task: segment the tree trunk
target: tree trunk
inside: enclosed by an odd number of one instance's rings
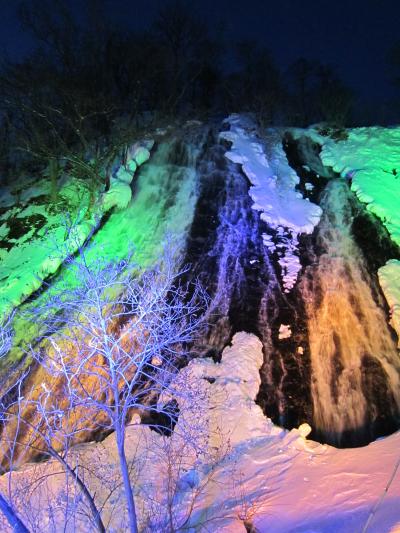
[[[0,509],[6,517],[10,525],[15,533],[29,533],[29,531],[22,521],[18,516],[12,507],[0,493]]]
[[[49,162],[49,174],[51,185],[51,199],[52,203],[57,201],[58,193],[58,184],[59,168],[58,161],[55,159],[51,158]]]
[[[123,480],[124,488],[128,511],[130,530],[131,533],[138,533],[137,517],[135,505],[133,492],[129,476],[129,470],[127,462],[125,453],[124,438],[124,432],[117,425],[115,433],[118,451],[121,472]]]
[[[75,470],[71,468],[69,464],[64,460],[58,452],[50,448],[49,450],[49,454],[63,465],[69,475],[75,480],[76,480],[88,504],[92,514],[95,523],[97,528],[100,533],[105,533],[106,531],[104,524],[103,524],[101,516],[93,498],[85,484]]]

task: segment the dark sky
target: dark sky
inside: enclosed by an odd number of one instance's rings
[[[242,38],[252,38],[269,47],[279,65],[284,68],[293,60],[301,56],[322,61],[335,67],[342,78],[364,98],[376,101],[388,100],[395,94],[390,81],[390,70],[386,62],[386,55],[389,48],[400,36],[400,0],[277,0],[273,2],[269,0],[187,0],[188,7],[212,25],[223,25],[227,41]],[[131,24],[134,28],[147,27],[161,5],[165,5],[165,0],[109,0],[110,17],[116,17],[122,24]],[[29,50],[30,41],[20,30],[16,15],[17,0],[0,0],[0,46],[7,49],[11,55],[20,55]],[[85,0],[69,0],[71,5],[78,7]]]

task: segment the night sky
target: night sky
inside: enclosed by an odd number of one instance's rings
[[[223,30],[226,42],[248,38],[254,39],[269,48],[280,67],[284,69],[294,60],[301,56],[311,59],[316,59],[335,67],[342,79],[356,91],[362,99],[372,101],[377,104],[394,98],[395,91],[391,83],[391,72],[386,60],[388,49],[400,36],[400,0],[277,0],[273,2],[268,0],[248,0],[244,1],[222,0],[188,0],[188,4],[193,11],[203,18],[217,31]],[[165,0],[110,0],[108,9],[111,17],[116,17],[121,25],[127,24],[136,29],[145,28],[150,24],[160,6],[165,5]],[[20,56],[27,52],[31,45],[29,38],[22,33],[16,16],[17,0],[0,0],[1,11],[0,22],[0,46],[13,57]],[[71,5],[79,9],[84,0],[70,0]]]

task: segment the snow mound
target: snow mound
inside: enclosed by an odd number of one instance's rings
[[[390,260],[382,267],[378,271],[379,282],[389,306],[390,310],[390,322],[392,326],[398,334],[398,346],[400,349],[400,261],[394,260]]]
[[[400,525],[400,476],[397,468],[399,464],[400,432],[359,449],[336,449],[306,439],[311,427],[303,423],[298,430],[287,431],[274,426],[254,401],[260,386],[259,370],[263,362],[262,345],[257,336],[238,332],[223,353],[221,363],[216,364],[209,359],[196,359],[180,372],[175,383],[176,390],[195,390],[196,400],[185,403],[184,395],[177,397],[181,410],[177,425],[171,438],[166,438],[137,423],[137,419],[127,427],[126,447],[128,461],[135,460],[136,467],[135,480],[136,500],[140,515],[140,522],[147,525],[146,531],[169,531],[165,518],[168,507],[168,494],[173,490],[173,512],[177,525],[184,524],[187,531],[203,531],[243,533],[245,523],[261,532],[280,533],[348,533],[361,532],[368,520],[368,533],[393,533]],[[110,435],[101,443],[87,444],[76,449],[80,464],[91,465],[84,478],[99,501],[106,501],[102,514],[112,530],[126,530],[122,483],[112,488],[118,461],[114,435]],[[48,507],[40,504],[49,496],[46,492],[51,484],[54,501],[58,501],[64,485],[64,476],[44,476],[59,469],[58,465],[50,462],[27,467],[13,473],[13,483],[19,486],[33,478],[50,480],[38,485],[30,497],[30,505],[34,507],[36,501],[41,525],[48,523]],[[85,513],[76,514],[78,530],[88,530]],[[201,439],[203,453],[190,453],[192,439]],[[8,474],[0,478],[0,490],[6,490]],[[90,472],[97,472],[100,478],[92,479]],[[188,428],[197,429],[188,435]],[[113,489],[112,498],[106,498]]]
[[[132,193],[131,184],[137,168],[149,160],[150,156],[150,151],[155,143],[151,140],[146,140],[134,144],[128,151],[127,161],[125,165],[121,165],[115,174],[111,179],[110,190],[103,195],[102,204],[103,211],[107,212],[114,207],[118,209],[126,209],[132,197]]]

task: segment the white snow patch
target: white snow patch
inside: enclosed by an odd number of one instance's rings
[[[279,333],[278,337],[279,339],[283,339],[290,338],[292,333],[291,330],[290,325],[282,324],[281,324],[279,328]]]
[[[111,178],[110,189],[103,195],[102,204],[103,211],[108,211],[113,207],[120,209],[125,209],[131,201],[132,195],[132,190],[130,185],[132,181],[137,168],[149,160],[150,156],[150,152],[155,142],[151,140],[146,140],[135,143],[128,151],[127,161],[125,165],[121,165],[117,171],[114,177]]]
[[[290,290],[295,284],[300,267],[299,259],[294,253],[298,246],[298,233],[311,233],[319,221],[322,212],[320,207],[306,200],[295,188],[299,181],[298,176],[289,165],[282,146],[282,131],[275,129],[268,129],[262,141],[255,133],[255,126],[250,117],[241,115],[231,115],[227,120],[231,130],[222,132],[220,137],[232,143],[231,149],[225,153],[226,157],[235,163],[241,164],[243,171],[252,184],[249,193],[254,202],[253,208],[261,212],[261,218],[273,228],[283,227],[288,235],[288,245],[283,251],[283,255],[280,261],[283,272],[283,283],[286,291]],[[265,142],[265,150],[262,143]]]
[[[275,244],[272,239],[272,236],[265,233],[263,233],[262,236],[263,240],[263,244],[267,247],[272,251],[274,251],[276,248]]]
[[[379,282],[381,286],[390,309],[390,323],[398,335],[398,346],[400,349],[400,261],[394,259],[389,261],[382,267],[378,271]]]

